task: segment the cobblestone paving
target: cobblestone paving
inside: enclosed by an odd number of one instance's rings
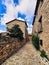
[[[40,55],[39,51],[36,51],[32,44],[30,43],[32,42],[29,42],[16,53],[5,61],[2,65],[49,65],[49,63],[45,58],[41,58]]]

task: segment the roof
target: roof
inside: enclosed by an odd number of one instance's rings
[[[20,19],[14,19],[10,21],[5,24],[8,24],[16,20],[17,21],[25,23],[28,28],[26,21],[18,20]]]
[[[33,21],[32,25],[34,25],[35,19],[37,14],[38,8],[40,4],[40,1],[42,0],[37,0],[37,2],[34,15],[35,15]]]

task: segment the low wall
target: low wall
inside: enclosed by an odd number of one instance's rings
[[[9,39],[9,42],[2,41],[4,42],[0,43],[0,65],[8,58],[20,49],[25,43],[24,39],[22,42],[21,40],[21,42],[14,39],[15,40],[10,41]]]

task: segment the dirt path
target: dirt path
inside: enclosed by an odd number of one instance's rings
[[[37,51],[36,51],[31,42],[32,41],[29,42],[16,53],[5,61],[2,65],[49,65],[49,62],[44,58],[43,60],[40,56],[40,53]]]

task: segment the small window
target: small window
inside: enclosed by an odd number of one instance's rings
[[[43,4],[43,0],[41,0],[41,8]]]
[[[0,40],[2,36],[2,35],[0,32]]]
[[[42,32],[42,15],[39,20],[38,27],[38,33]]]
[[[42,15],[39,20],[39,22],[42,22]]]
[[[14,24],[12,24],[12,27],[14,27]]]
[[[41,40],[39,40],[39,43],[42,47],[43,45],[43,41]]]
[[[43,2],[43,0],[40,1]]]

